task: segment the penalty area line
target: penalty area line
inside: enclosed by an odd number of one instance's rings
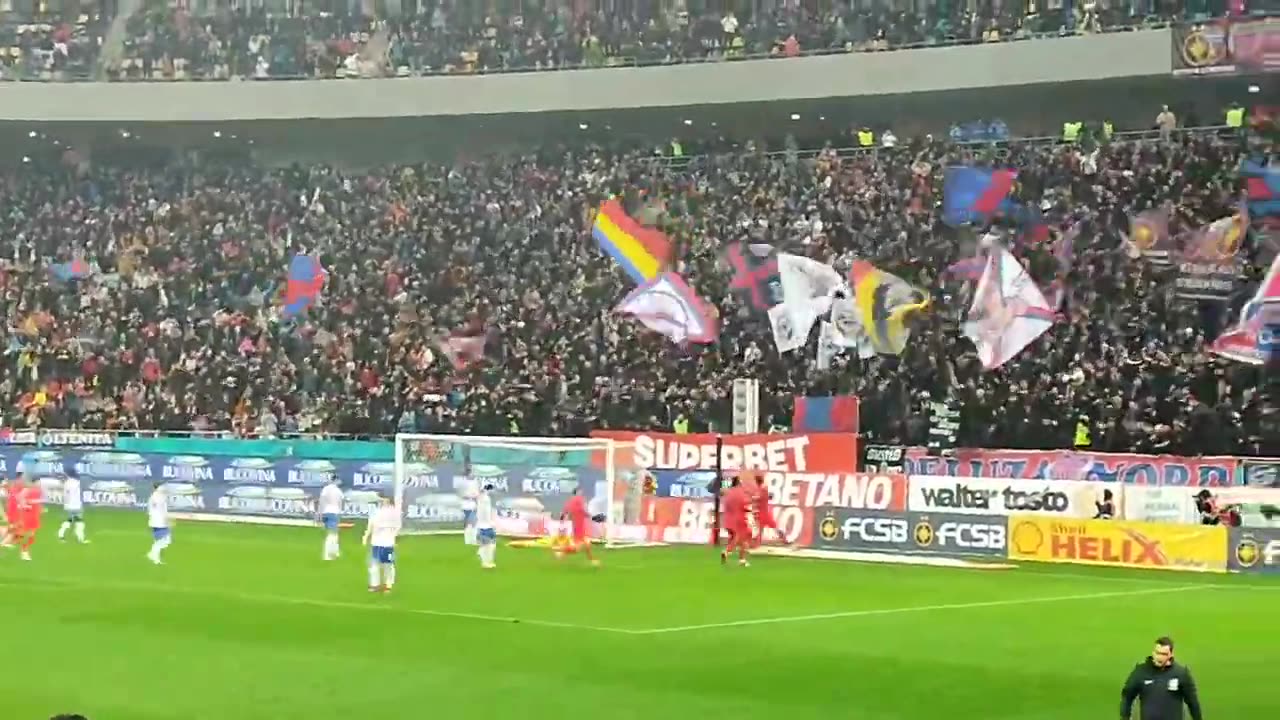
[[[145,593],[194,595],[251,603],[291,605],[330,609],[345,609],[405,614],[439,618],[597,632],[619,635],[631,635],[642,634],[639,630],[526,618],[428,609],[394,605],[376,604],[377,600],[371,599],[370,603],[306,598],[271,594],[245,593],[208,588],[180,587],[139,583],[123,583],[61,578],[41,579],[50,586],[57,586]],[[0,586],[18,585],[0,578]]]
[[[636,635],[656,635],[719,629],[848,618],[882,616],[941,611],[1013,606],[1126,597],[1211,589],[1218,586],[1199,584],[1108,592],[1044,597],[1017,598],[978,602],[868,609],[806,615],[775,617],[629,631]]]

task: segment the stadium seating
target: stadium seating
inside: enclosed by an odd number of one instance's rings
[[[1000,373],[983,372],[956,327],[959,286],[941,279],[941,269],[971,247],[972,238],[940,224],[936,209],[943,165],[968,156],[962,146],[903,138],[896,149],[728,154],[656,162],[648,151],[613,154],[589,147],[564,157],[538,156],[346,173],[322,167],[83,168],[79,177],[60,167],[32,170],[0,188],[0,236],[17,244],[2,260],[6,320],[3,424],[257,433],[320,432],[360,434],[408,431],[581,435],[593,427],[668,427],[681,412],[699,427],[728,428],[731,379],[760,377],[765,418],[785,424],[793,394],[852,391],[863,397],[863,432],[880,441],[921,442],[926,432],[926,402],[954,385],[964,406],[962,445],[1069,448],[1077,416],[1087,416],[1095,448],[1185,453],[1276,451],[1276,397],[1260,368],[1208,358],[1201,350],[1230,320],[1227,307],[1213,314],[1174,302],[1160,272],[1120,251],[1130,213],[1176,196],[1192,215],[1174,220],[1182,228],[1229,213],[1233,195],[1211,190],[1215,178],[1232,185],[1242,149],[1239,136],[1193,132],[1166,142],[1146,135],[1090,149],[1047,142],[1010,144],[1006,161],[1023,168],[1018,193],[1044,207],[1060,226],[1084,219],[1063,320]],[[730,243],[765,241],[831,261],[844,270],[855,253],[930,290],[936,299],[903,356],[843,360],[832,373],[817,371],[810,349],[779,357],[764,317],[731,293],[721,253]],[[617,192],[677,238],[684,276],[718,307],[723,326],[719,343],[700,349],[679,347],[610,312],[631,285],[590,236],[591,213],[602,199]],[[293,251],[317,255],[329,274],[319,302],[296,323],[280,318],[285,268]],[[486,361],[458,373],[441,357],[439,334],[468,327],[489,332]],[[1022,242],[1017,249],[1042,285],[1052,278],[1053,262],[1043,246]],[[1255,281],[1267,247],[1245,248]],[[88,278],[68,281],[65,268],[75,261]]]

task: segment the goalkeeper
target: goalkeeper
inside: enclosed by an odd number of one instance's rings
[[[562,559],[564,555],[574,553],[581,549],[593,566],[597,566],[601,563],[594,557],[588,534],[588,522],[596,519],[589,517],[585,500],[581,494],[581,485],[574,489],[572,494],[565,506],[560,517],[562,524],[567,518],[571,527],[571,535],[568,543],[555,549],[556,557]]]

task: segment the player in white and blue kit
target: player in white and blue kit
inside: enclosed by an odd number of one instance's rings
[[[463,513],[464,531],[464,544],[473,546],[477,544],[476,515],[478,488],[477,482],[468,475],[460,479],[459,493],[461,498],[461,508]]]
[[[156,483],[148,502],[148,521],[153,535],[153,544],[147,556],[154,564],[162,564],[161,552],[171,544],[171,520],[169,516],[168,497],[167,491],[162,483]]]
[[[390,592],[396,580],[395,555],[395,545],[402,523],[400,513],[389,497],[380,498],[379,505],[370,516],[363,543],[371,546],[369,565],[369,592]]]
[[[323,560],[330,561],[340,557],[339,537],[339,523],[343,506],[344,498],[336,477],[322,489],[319,497],[318,508],[321,522],[326,532],[323,550]]]
[[[85,536],[85,526],[83,514],[83,500],[80,480],[73,469],[68,469],[62,485],[64,518],[57,535],[60,541],[64,540],[68,531],[74,528],[74,534],[78,542],[82,544],[89,542]]]
[[[495,516],[491,494],[494,486],[486,483],[476,497],[475,523],[477,542],[479,546],[478,553],[481,563],[481,567],[485,569],[492,569],[496,567],[495,562],[497,539],[495,525]]]

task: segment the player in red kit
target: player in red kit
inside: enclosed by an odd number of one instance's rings
[[[19,509],[22,496],[25,490],[25,484],[20,474],[13,482],[7,485],[5,518],[8,527],[2,541],[0,541],[0,547],[11,547],[17,540],[21,532],[21,524],[22,518]]]
[[[752,534],[747,519],[750,497],[738,478],[735,478],[728,489],[723,492],[721,498],[721,509],[722,525],[729,533],[729,540],[721,556],[722,563],[727,562],[729,555],[736,547],[740,565],[748,566],[748,551],[752,541]]]
[[[18,542],[23,560],[31,560],[30,549],[35,542],[37,533],[41,524],[41,517],[43,510],[43,494],[41,486],[37,483],[27,483],[20,497],[19,503],[20,523],[21,532]]]
[[[754,540],[753,547],[760,547],[764,541],[764,534],[766,529],[772,529],[779,537],[783,537],[770,507],[770,498],[763,475],[756,477],[756,483],[752,493],[752,501],[756,525],[757,534]]]
[[[599,560],[594,557],[588,535],[588,525],[590,521],[585,500],[580,493],[580,488],[575,488],[572,495],[566,504],[560,518],[562,523],[568,518],[571,528],[571,539],[567,546],[558,547],[555,551],[557,558],[563,558],[565,554],[574,553],[581,549],[593,565],[599,565]]]

